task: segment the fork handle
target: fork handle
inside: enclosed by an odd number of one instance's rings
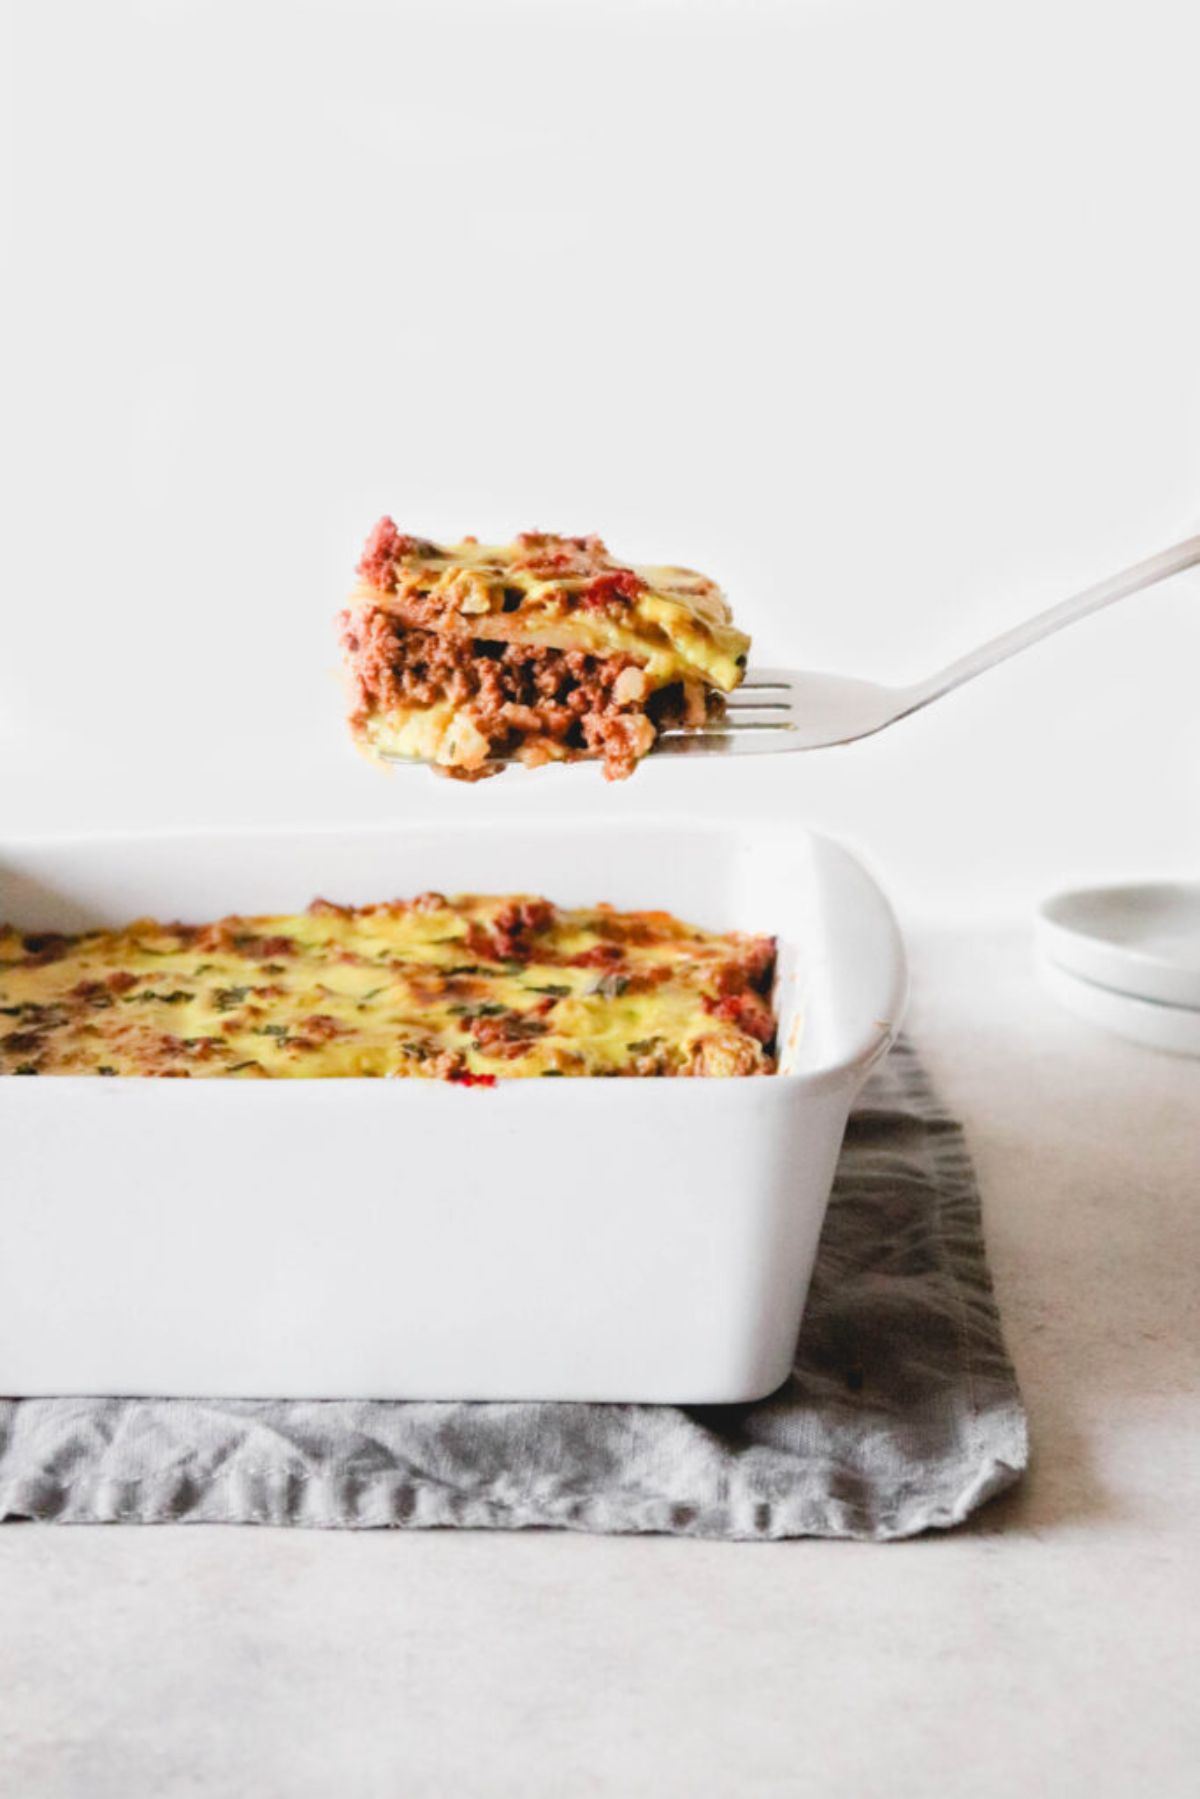
[[[1200,562],[1200,536],[1192,536],[1092,586],[995,637],[927,679],[906,690],[909,711],[921,707],[1053,633],[1125,597],[1163,581]]]

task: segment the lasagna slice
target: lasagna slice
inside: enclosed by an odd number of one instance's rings
[[[357,569],[360,581],[339,621],[350,684],[350,725],[359,746],[374,759],[420,759],[459,779],[481,779],[511,759],[530,765],[597,757],[609,780],[627,777],[665,724],[700,725],[743,678],[750,639],[733,627],[729,609],[717,585],[701,574],[675,567],[629,567],[612,558],[600,538],[527,533],[508,546],[484,545],[471,538],[447,547],[401,533],[387,517],[374,528]]]

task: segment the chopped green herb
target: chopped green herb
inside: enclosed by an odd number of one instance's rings
[[[541,1078],[563,1077],[563,1070],[559,1069],[547,1069],[542,1071]]]
[[[16,1066],[13,1071],[14,1075],[29,1076],[35,1076],[39,1074],[39,1069],[35,1064],[26,1062]]]
[[[649,1053],[661,1046],[663,1039],[656,1035],[648,1038],[629,1042],[625,1046],[628,1051],[635,1054],[642,1054]]]
[[[510,1013],[513,1009],[506,1005],[497,1003],[468,1004],[458,1003],[447,1007],[448,1013],[453,1016],[471,1018],[499,1017]]]
[[[591,996],[618,997],[625,993],[629,985],[629,977],[623,974],[609,973],[596,977],[584,991]]]
[[[260,1027],[254,1027],[253,1034],[264,1035],[276,1038],[282,1043],[287,1040],[287,1027],[280,1024],[268,1024]]]
[[[248,986],[243,985],[214,989],[213,1000],[217,1010],[223,1013],[229,1011],[242,1004],[245,1000],[250,990]]]
[[[553,983],[542,985],[530,984],[526,990],[548,996],[561,997],[569,995],[572,990],[569,985]]]
[[[168,993],[159,993],[148,991],[139,994],[127,996],[125,1003],[159,1002],[170,1005],[192,1000],[196,996],[192,993],[184,990],[174,990]]]
[[[260,1066],[254,1059],[248,1059],[229,1066],[226,1071],[229,1074],[236,1073],[248,1068]]]
[[[63,1024],[68,1016],[67,1008],[58,1004],[46,1004],[30,1001],[15,1009],[14,1015],[19,1012],[24,1014],[29,1028],[34,1030],[53,1029]]]
[[[98,1076],[116,1076],[117,1070],[113,1067],[109,1065],[102,1065],[97,1068],[96,1072]]]
[[[359,998],[358,1005],[363,1006],[368,1002],[386,990],[386,984],[373,988]]]

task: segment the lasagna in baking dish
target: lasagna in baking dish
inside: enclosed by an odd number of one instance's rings
[[[776,954],[772,938],[703,931],[660,911],[621,912],[606,906],[566,910],[538,897],[465,895],[450,899],[432,891],[414,899],[353,908],[319,900],[301,915],[232,917],[201,927],[141,919],[121,930],[65,935],[0,928],[0,1074],[272,1078],[277,1077],[415,1076],[490,1086],[499,1076],[742,1076],[774,1072],[775,1025],[770,996]]]
[[[700,725],[742,679],[750,640],[733,627],[728,606],[716,585],[704,575],[676,567],[631,567],[615,561],[599,538],[527,533],[508,546],[483,545],[470,538],[447,547],[404,534],[386,517],[374,529],[358,567],[360,582],[339,622],[350,682],[350,724],[359,746],[375,758],[420,759],[459,779],[480,779],[511,759],[530,765],[599,757],[610,780],[628,776],[665,724]]]

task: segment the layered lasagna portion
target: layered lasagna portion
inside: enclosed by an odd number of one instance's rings
[[[375,758],[421,759],[460,779],[482,779],[509,759],[532,765],[594,756],[610,780],[627,777],[666,724],[700,725],[743,677],[750,640],[733,627],[728,606],[716,585],[703,575],[675,567],[629,567],[613,559],[600,539],[527,532],[509,546],[483,545],[471,538],[447,547],[401,533],[387,517],[375,527],[358,568],[360,582],[339,622],[350,682],[350,724],[359,746]]]
[[[539,897],[466,895],[451,899],[432,891],[415,899],[354,908],[318,900],[302,915],[235,917],[200,926],[140,920],[123,929],[70,936],[0,928],[0,1074],[267,1078],[405,1076],[490,1086],[498,1076],[744,1076],[773,1072],[776,1027],[770,1000],[776,946],[771,938],[706,932],[662,912],[559,908]]]

